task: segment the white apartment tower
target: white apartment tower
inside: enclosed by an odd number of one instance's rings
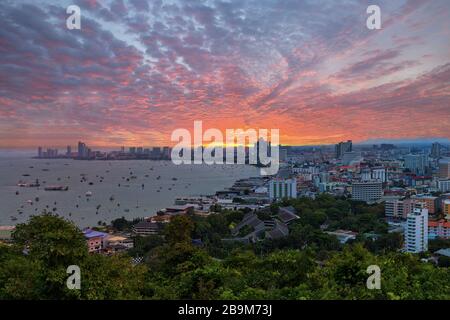
[[[407,252],[416,253],[423,252],[428,250],[428,209],[424,208],[416,208],[413,212],[407,215],[407,219],[405,231],[404,235],[405,239],[405,251]]]

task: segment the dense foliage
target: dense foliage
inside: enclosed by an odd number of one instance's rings
[[[276,215],[279,206],[292,205],[301,217],[289,226],[290,236],[276,240],[265,240],[252,244],[221,240],[232,238],[231,229],[245,216],[243,211],[220,210],[218,214],[202,217],[192,215],[174,217],[161,236],[140,237],[135,239],[135,248],[127,253],[110,257],[97,254],[89,254],[81,231],[73,224],[55,215],[47,214],[32,217],[28,223],[17,226],[12,245],[0,245],[0,299],[450,299],[450,272],[445,263],[440,266],[421,261],[419,256],[399,252],[401,237],[397,234],[387,233],[387,225],[381,220],[382,208],[378,205],[370,206],[360,203],[324,196],[315,200],[307,199],[286,200],[273,206],[267,211],[257,213],[266,219]],[[81,290],[69,290],[66,286],[66,267],[72,263],[81,267]],[[361,233],[354,242],[343,245],[333,236],[326,234],[324,230],[333,230],[339,228],[352,230]],[[366,286],[368,275],[366,271],[369,265],[378,265],[381,270],[381,290],[369,290]],[[144,256],[143,263],[133,265],[131,257]],[[116,227],[127,228],[129,223],[123,220],[116,223]],[[363,235],[368,232],[378,235],[375,239]]]

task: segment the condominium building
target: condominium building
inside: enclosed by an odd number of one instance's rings
[[[413,212],[407,215],[407,219],[405,231],[404,235],[405,239],[405,251],[407,252],[416,253],[423,252],[428,250],[428,209],[425,208],[421,209],[416,208]]]
[[[400,219],[406,219],[408,214],[412,213],[415,208],[423,208],[425,205],[417,201],[417,199],[407,198],[402,200],[398,199],[393,199],[385,201],[385,215],[387,218]]]
[[[448,158],[444,158],[446,159],[441,159],[439,162],[439,178],[445,179],[449,179],[450,177],[450,159]]]
[[[382,182],[386,182],[387,181],[387,177],[386,170],[385,168],[373,168],[372,171],[372,179],[377,180]]]
[[[270,181],[269,186],[269,195],[270,199],[294,198],[297,198],[297,184],[295,179],[294,179],[275,178]]]
[[[429,239],[441,238],[446,239],[450,239],[450,222],[443,219],[442,219],[438,221],[429,221],[428,224],[428,231]]]
[[[450,200],[444,200],[442,204],[443,204],[443,209],[442,207],[443,213],[447,216],[449,216],[450,214]]]
[[[438,197],[431,196],[427,195],[417,195],[412,198],[418,202],[422,202],[424,205],[424,207],[428,209],[429,214],[434,214],[437,212],[438,202]]]
[[[404,157],[405,163],[405,168],[409,169],[412,172],[416,174],[423,175],[425,172],[425,168],[427,167],[428,157],[424,154],[409,154]]]
[[[370,181],[366,182],[354,182],[352,185],[352,199],[361,201],[370,202],[375,202],[381,199],[383,191],[382,188],[382,182],[378,181]]]
[[[441,154],[441,145],[438,143],[436,142],[432,144],[431,155],[431,157],[436,158],[440,158]]]
[[[346,142],[341,142],[335,145],[335,155],[336,159],[341,159],[345,152],[351,152],[352,150],[352,142],[353,141],[349,140]]]
[[[438,187],[439,191],[444,192],[450,192],[450,180],[439,180],[438,183]]]

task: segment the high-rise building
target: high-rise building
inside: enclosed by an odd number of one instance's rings
[[[42,158],[43,154],[42,153],[42,148],[40,145],[38,148],[38,157],[41,158]]]
[[[159,147],[153,147],[152,152],[152,157],[156,159],[162,158],[161,157],[161,148]]]
[[[440,219],[442,220],[434,221],[432,220],[428,221],[428,233],[429,239],[434,239],[439,238],[446,239],[450,239],[450,222],[445,220],[446,219]]]
[[[80,141],[78,143],[78,158],[83,159],[89,158],[89,150],[86,144]]]
[[[415,201],[419,203],[423,203],[423,207],[427,209],[428,209],[429,214],[434,214],[437,212],[438,202],[439,198],[437,197],[432,196],[428,195],[416,195],[411,198],[415,200]]]
[[[70,156],[72,152],[71,146],[69,144],[67,147],[66,156]]]
[[[431,157],[436,159],[440,158],[441,154],[441,145],[437,142],[436,142],[432,144],[431,153]]]
[[[345,152],[351,152],[352,150],[352,142],[353,141],[349,140],[346,142],[339,142],[339,143],[335,145],[335,155],[336,159],[341,159]]]
[[[444,158],[446,159],[441,159],[439,162],[439,178],[445,179],[449,179],[450,177],[450,159],[448,158]]]
[[[279,151],[279,155],[280,161],[285,162],[287,161],[288,153],[288,148],[286,147],[280,147]]]
[[[135,154],[136,152],[136,147],[130,147],[129,150],[130,155],[131,154]]]
[[[450,200],[444,200],[442,204],[443,206],[443,212],[446,216],[450,215]]]
[[[354,182],[352,185],[352,200],[362,201],[369,202],[367,203],[375,202],[381,199],[383,191],[382,188],[382,182],[378,181],[369,181],[365,182]]]
[[[297,184],[295,179],[274,178],[270,181],[269,186],[269,195],[270,199],[294,198],[297,198]]]
[[[387,180],[386,169],[381,167],[382,168],[374,168],[373,167],[371,176],[373,180],[377,180],[382,182],[386,182]]]
[[[425,172],[425,168],[427,167],[428,157],[424,154],[408,154],[407,156],[406,154],[404,158],[405,162],[405,168],[409,169],[411,172],[419,175],[423,175]]]
[[[439,180],[438,183],[438,188],[440,192],[450,192],[450,180]]]
[[[262,163],[266,161],[261,161],[261,155],[262,157],[262,158],[266,159],[271,156],[271,142],[266,141],[262,138],[260,138],[257,142],[255,148],[256,146],[255,153],[256,151],[257,165],[266,164],[268,163]]]
[[[351,165],[355,163],[361,162],[363,159],[361,155],[361,152],[349,151],[351,152],[344,152],[344,153],[341,158],[341,163],[344,165]]]
[[[167,147],[163,147],[163,159],[168,160],[169,160],[171,156],[171,152],[170,148],[166,146]]]
[[[428,250],[428,209],[424,208],[416,208],[412,213],[408,214],[407,219],[404,235],[405,239],[405,251],[407,252],[416,253],[423,252]]]
[[[362,168],[361,171],[361,181],[370,181],[372,178],[371,173],[371,169],[369,168]]]

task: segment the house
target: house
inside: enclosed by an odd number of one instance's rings
[[[288,235],[289,235],[289,231],[288,226],[284,223],[277,220],[275,220],[275,223],[273,229],[266,232],[266,237],[269,239],[276,239],[284,237]]]
[[[248,230],[252,230],[246,235],[250,236],[252,235],[257,236],[263,232],[265,231],[265,225],[263,221],[259,219],[257,215],[253,213],[247,213],[244,217],[242,221],[233,229],[232,234],[236,237],[245,226]]]
[[[350,240],[355,240],[358,233],[347,230],[337,230],[335,231],[330,231],[326,232],[327,234],[336,236],[340,243],[343,244]]]
[[[156,222],[154,222],[150,220],[142,220],[136,224],[132,227],[133,233],[136,235],[142,236],[155,235],[159,234],[162,230],[162,223]]]
[[[195,209],[199,208],[199,205],[195,204],[185,204],[183,205],[174,205],[170,207],[165,208],[165,213],[172,215],[187,214],[191,211],[193,212]]]
[[[85,237],[87,242],[88,250],[90,253],[95,252],[101,252],[106,246],[106,241],[108,234],[103,232],[96,231],[88,228],[88,229],[83,230],[84,237]]]
[[[444,248],[446,249],[441,249],[434,252],[435,256],[436,255],[444,256],[450,258],[450,248]]]
[[[107,246],[109,247],[120,246],[125,248],[125,250],[132,249],[134,246],[134,240],[128,237],[117,235],[109,235],[107,239]]]
[[[0,226],[0,241],[11,241],[12,237],[12,233],[14,232],[15,228],[15,226]]]
[[[289,207],[280,207],[279,210],[278,215],[278,219],[282,222],[289,225],[291,222],[297,219],[299,219],[299,216],[295,214],[296,210],[291,206],[287,206]]]

